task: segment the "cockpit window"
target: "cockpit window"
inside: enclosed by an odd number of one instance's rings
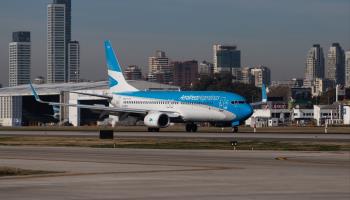
[[[236,104],[246,104],[246,101],[233,101],[230,103],[235,105]]]

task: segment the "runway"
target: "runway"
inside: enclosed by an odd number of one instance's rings
[[[0,146],[0,166],[18,167],[28,169],[59,171],[64,171],[64,173],[41,176],[0,178],[0,199],[120,199],[237,199],[346,199],[350,199],[350,152],[291,152],[257,151],[191,150],[157,150],[135,149],[119,149],[36,147],[10,147]]]
[[[350,134],[315,134],[293,133],[231,133],[204,133],[170,132],[135,132],[129,131],[131,132],[114,132],[114,136],[117,138],[126,138],[139,137],[146,138],[186,138],[219,139],[224,139],[231,140],[235,139],[260,140],[273,140],[288,141],[292,140],[325,141],[342,141],[340,142],[349,141],[350,143]],[[98,137],[99,133],[95,131],[0,131],[0,136],[56,136],[89,137]]]

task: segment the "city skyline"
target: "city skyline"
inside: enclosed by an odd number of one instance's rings
[[[253,66],[261,64],[269,66],[272,72],[272,80],[285,80],[294,77],[303,77],[306,54],[312,44],[317,43],[326,50],[335,42],[339,42],[345,51],[349,51],[350,43],[350,26],[348,22],[350,15],[350,2],[341,0],[329,2],[324,0],[302,1],[274,1],[270,0],[262,2],[256,0],[246,1],[201,1],[197,0],[189,1],[182,0],[170,1],[151,0],[146,2],[134,0],[130,1],[108,1],[72,0],[72,20],[73,38],[79,39],[81,46],[81,78],[96,80],[106,79],[104,59],[102,45],[104,39],[111,39],[116,48],[121,64],[125,67],[129,65],[136,65],[146,68],[148,59],[156,49],[163,49],[171,60],[181,61],[194,59],[199,61],[206,60],[212,62],[212,45],[217,43],[235,45],[242,51],[242,66]],[[0,54],[0,73],[0,84],[7,85],[8,63],[8,44],[11,39],[11,33],[18,30],[32,31],[32,79],[37,76],[45,76],[46,68],[46,23],[47,18],[46,9],[51,0],[38,0],[26,5],[26,10],[19,12],[13,12],[22,8],[24,0],[4,1],[1,9]],[[229,20],[218,20],[224,17]]]

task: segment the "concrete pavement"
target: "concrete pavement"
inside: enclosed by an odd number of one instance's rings
[[[45,176],[19,177],[0,178],[0,199],[288,199],[350,199],[350,152],[287,152],[265,151],[233,151],[211,150],[157,150],[135,149],[112,149],[53,147],[8,147],[0,146],[0,166],[4,166],[43,170],[64,171],[64,173]]]

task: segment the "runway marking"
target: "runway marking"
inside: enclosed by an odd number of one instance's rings
[[[275,160],[288,160],[288,158],[286,157],[276,157]]]
[[[318,161],[306,160],[298,160],[298,158],[311,158],[309,157],[302,156],[298,157],[276,157],[275,160],[285,161],[297,163],[311,164],[326,165],[339,165],[339,163],[325,162]],[[344,163],[347,167],[349,165],[350,167],[350,161],[346,162],[345,160]]]

